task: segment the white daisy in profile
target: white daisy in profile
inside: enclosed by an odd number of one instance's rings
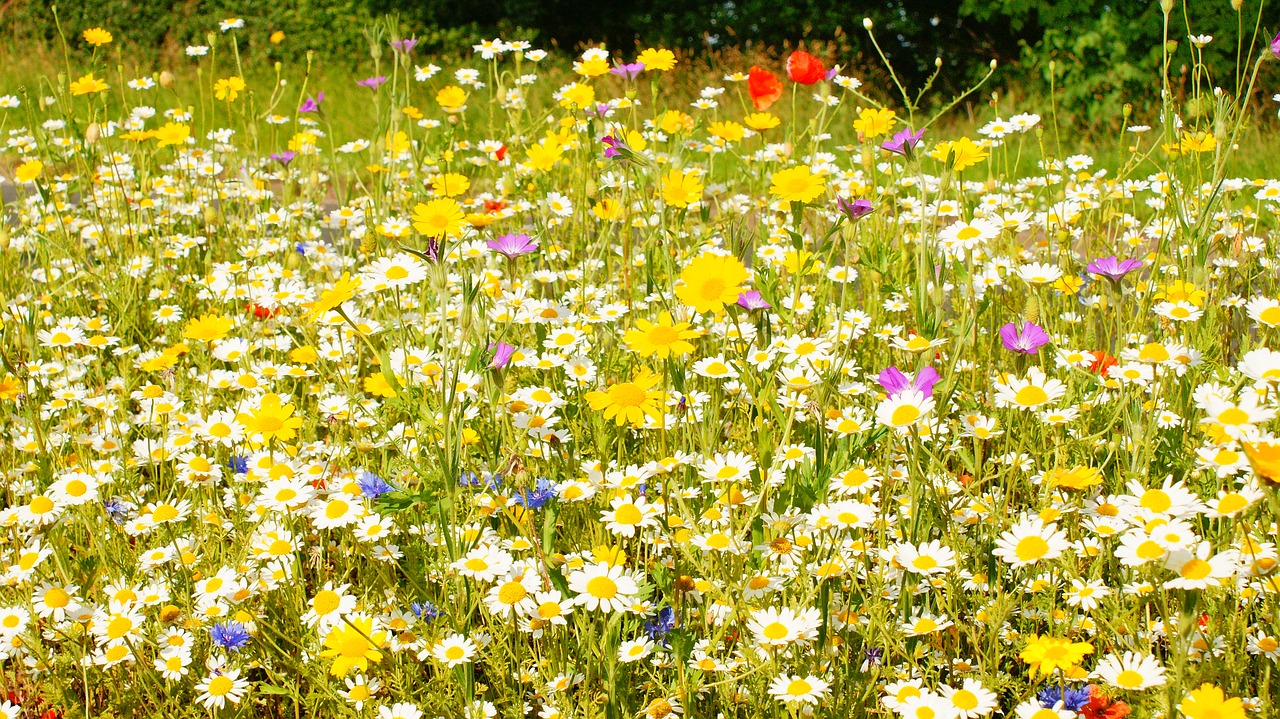
[[[1165,670],[1157,658],[1127,650],[1123,655],[1107,654],[1094,669],[1093,676],[1114,687],[1130,691],[1140,691],[1153,687],[1162,686],[1166,683]]]

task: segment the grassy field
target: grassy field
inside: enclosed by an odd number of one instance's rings
[[[297,59],[272,68],[239,58],[232,22],[213,49],[154,66],[133,66],[105,28],[55,48],[7,49],[0,85],[6,225],[0,227],[0,469],[0,713],[8,717],[376,716],[380,719],[834,717],[1082,719],[1267,717],[1276,698],[1280,346],[1274,109],[1212,92],[1182,97],[1107,127],[1074,127],[1052,97],[994,101],[987,88],[907,107],[886,67],[859,77],[807,55],[691,61],[655,47],[625,58],[596,47],[569,58],[498,40],[463,58],[425,58],[398,37],[355,73]]]

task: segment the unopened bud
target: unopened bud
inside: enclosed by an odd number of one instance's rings
[[[989,63],[990,69],[994,71],[997,67],[998,66],[998,62],[997,60],[993,58]]]
[[[1038,299],[1035,294],[1029,294],[1022,313],[1022,319],[1026,322],[1035,324],[1039,322],[1040,316],[1040,309]]]
[[[864,17],[863,21],[863,25],[865,29],[870,30],[873,28],[873,21],[868,17]]]
[[[1231,0],[1231,5],[1234,10],[1238,12],[1242,9],[1243,0]]]
[[[1161,7],[1163,14],[1167,16],[1171,13],[1174,8],[1175,4],[1175,0],[1161,0]]]
[[[172,88],[175,82],[175,76],[170,71],[166,70],[160,73],[158,81],[161,86],[167,89]]]
[[[934,63],[936,68],[941,68],[943,63],[942,59],[940,56],[936,57],[935,58],[935,63]]]
[[[85,135],[85,139],[86,143],[91,145],[96,143],[99,139],[101,135],[101,130],[100,126],[97,122],[93,122],[86,128]]]

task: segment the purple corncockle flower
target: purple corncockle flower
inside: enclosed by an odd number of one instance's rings
[[[1270,43],[1270,49],[1272,54],[1275,58],[1280,59],[1280,32],[1275,36]]]
[[[433,237],[428,240],[428,244],[425,253],[428,259],[433,263],[439,263],[439,254],[441,249],[441,245],[438,239]]]
[[[633,80],[643,71],[645,67],[644,63],[638,62],[632,62],[634,63],[618,64],[610,70],[611,74],[625,78],[627,80]]]
[[[913,132],[910,128],[905,128],[892,136],[892,138],[881,144],[882,149],[894,154],[898,154],[908,157],[912,156],[915,148],[919,143],[924,133],[923,129],[917,132]]]
[[[607,135],[600,140],[606,147],[604,154],[606,158],[612,158],[620,156],[622,153],[618,148],[626,145],[620,140],[612,135]]]
[[[1038,354],[1038,348],[1050,342],[1050,337],[1044,329],[1032,322],[1025,322],[1019,327],[1012,323],[1007,323],[999,329],[1003,346],[1010,351],[1026,354]]]
[[[283,151],[285,152],[271,154],[270,158],[278,162],[284,166],[288,166],[292,160],[296,157],[296,153],[292,151]]]
[[[1115,255],[1107,257],[1095,259],[1087,265],[1086,271],[1095,275],[1105,277],[1113,282],[1117,282],[1128,273],[1143,266],[1143,260],[1133,259],[1119,260]]]
[[[387,82],[387,77],[383,76],[376,76],[364,79],[357,82],[357,85],[368,88],[374,91],[376,91],[378,87]]]
[[[597,103],[593,109],[589,109],[585,111],[588,114],[594,115],[603,119],[610,115],[612,111],[612,107],[605,103]]]
[[[826,73],[825,76],[825,80],[828,81],[832,80],[839,72],[842,68],[838,65],[831,67]]]
[[[848,201],[841,197],[837,197],[837,205],[841,212],[847,217],[850,222],[854,222],[869,214],[874,210],[874,206],[869,200],[863,199],[859,199]]]
[[[772,305],[766,301],[758,290],[748,290],[741,293],[735,303],[748,310],[767,309],[771,309]]]
[[[931,397],[934,386],[941,379],[936,370],[931,367],[925,367],[911,379],[894,365],[882,370],[877,379],[890,398],[904,391],[918,390],[926,397]]]
[[[515,346],[502,342],[491,343],[489,348],[495,351],[494,356],[488,367],[494,369],[499,369],[505,367],[510,361],[517,350]]]
[[[526,234],[505,234],[487,242],[488,248],[511,259],[536,251],[540,245]]]
[[[390,45],[393,49],[398,50],[406,55],[410,53],[419,41],[417,38],[410,38],[396,41],[391,41]]]
[[[325,97],[324,93],[322,91],[317,93],[314,99],[309,97],[305,100],[299,108],[299,113],[306,113],[317,112]]]

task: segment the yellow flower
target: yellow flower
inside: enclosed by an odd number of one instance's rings
[[[331,669],[331,675],[341,677],[346,676],[353,668],[363,673],[367,670],[370,662],[381,662],[382,655],[378,648],[386,644],[386,632],[373,632],[373,619],[367,617],[353,620],[348,620],[348,624],[334,628],[326,636],[324,640],[325,650],[320,652],[320,656],[325,658],[334,657],[334,663]]]
[[[1195,152],[1200,153],[1213,152],[1217,145],[1216,137],[1212,134],[1207,132],[1201,132],[1199,133],[1184,135],[1181,140],[1180,149],[1181,153]]]
[[[595,102],[595,91],[591,86],[581,83],[573,83],[565,88],[560,95],[559,105],[567,109],[575,108],[587,108],[592,106]]]
[[[95,47],[98,47],[112,42],[113,38],[112,34],[108,31],[100,27],[95,27],[84,31],[82,35],[85,42]]]
[[[674,323],[670,313],[665,311],[660,314],[658,323],[652,323],[645,319],[637,319],[636,328],[627,332],[625,338],[628,348],[645,358],[655,354],[660,358],[683,356],[692,353],[694,348],[687,340],[699,336],[698,331],[690,329],[692,324],[686,322]]]
[[[12,375],[7,375],[2,379],[0,379],[0,400],[13,400],[24,392],[24,386],[22,382]]]
[[[602,58],[596,58],[588,60],[582,60],[574,63],[573,68],[574,72],[579,75],[588,78],[598,77],[607,73],[610,68],[608,62]]]
[[[1077,294],[1084,285],[1083,279],[1074,275],[1064,275],[1053,283],[1052,288],[1061,293],[1069,296]]]
[[[162,127],[154,131],[153,136],[157,141],[158,146],[161,147],[184,144],[191,134],[189,126],[185,124],[172,122],[168,122]]]
[[[619,217],[621,210],[621,205],[615,200],[608,198],[603,198],[592,207],[592,213],[598,218],[605,221],[612,221]]]
[[[655,123],[659,129],[668,134],[675,134],[686,131],[691,130],[694,124],[692,117],[678,110],[668,110],[661,115]]]
[[[781,122],[780,118],[766,112],[758,112],[745,116],[744,121],[747,126],[757,131],[761,131],[777,127]]]
[[[220,100],[233,101],[238,97],[239,93],[245,89],[245,82],[242,77],[235,76],[218,80],[214,85],[215,97]]]
[[[270,43],[274,44],[278,44],[282,42],[286,37],[284,32],[280,30],[275,30],[277,31],[272,32],[269,38]]]
[[[430,238],[438,238],[446,236],[455,237],[461,237],[465,224],[465,215],[460,206],[455,200],[448,198],[438,198],[426,203],[416,205],[413,212],[412,223],[415,229],[422,234]]]
[[[1181,280],[1175,280],[1170,283],[1161,287],[1155,295],[1155,299],[1164,299],[1171,302],[1186,301],[1197,307],[1202,307],[1207,297],[1207,293],[1202,290],[1198,290],[1194,284]]]
[[[408,151],[412,145],[408,135],[402,131],[398,131],[393,134],[389,132],[385,136],[388,150],[392,153],[397,155]]]
[[[527,153],[530,165],[534,170],[549,171],[559,162],[563,154],[562,150],[559,144],[548,139],[544,140],[528,148]]]
[[[1235,697],[1227,698],[1221,688],[1212,684],[1206,683],[1201,685],[1199,689],[1193,690],[1185,697],[1179,705],[1179,709],[1187,719],[1245,719],[1246,715],[1241,698]]]
[[[951,142],[944,141],[938,143],[930,154],[935,159],[945,162],[949,160],[953,168],[957,171],[962,171],[989,157],[987,150],[967,137],[963,137],[958,140]]]
[[[700,200],[703,186],[698,175],[694,172],[672,169],[662,178],[661,191],[663,201],[671,207],[682,208]]]
[[[810,202],[816,199],[825,192],[825,182],[822,176],[811,172],[810,167],[804,165],[772,173],[770,193],[780,200],[787,202]]]
[[[363,387],[366,393],[375,396],[387,398],[396,396],[396,392],[388,382],[383,374],[379,372],[376,372],[364,378],[363,383]]]
[[[693,260],[680,274],[682,284],[676,287],[676,294],[683,303],[700,313],[711,312],[722,313],[726,304],[736,302],[742,291],[741,283],[747,279],[747,270],[736,257],[723,255],[703,254]]]
[[[43,163],[38,160],[29,160],[18,166],[15,171],[15,178],[18,183],[26,183],[31,182],[37,178],[41,173],[43,169]]]
[[[414,120],[419,120],[424,117],[423,113],[416,106],[406,106],[401,108],[401,113],[407,117]]]
[[[662,413],[659,404],[665,393],[651,389],[661,380],[647,368],[642,368],[634,376],[631,381],[616,383],[603,392],[589,392],[584,397],[594,411],[603,411],[605,420],[613,419],[618,426],[628,423],[635,425],[643,425],[645,415],[661,421]]]
[[[674,53],[669,50],[656,48],[651,47],[641,52],[637,58],[637,62],[644,63],[644,71],[658,71],[665,72],[673,69],[676,64],[676,59]]]
[[[1033,634],[1028,639],[1028,643],[1019,655],[1020,659],[1031,665],[1031,672],[1046,675],[1052,674],[1055,669],[1069,670],[1080,663],[1086,655],[1093,653],[1092,643],[1084,642],[1074,643],[1067,639],[1046,636],[1042,637]]]
[[[233,325],[233,321],[229,318],[214,314],[209,314],[188,322],[184,329],[182,337],[186,339],[209,342],[220,340],[228,334]]]
[[[92,72],[70,83],[70,93],[74,96],[97,93],[108,89],[108,84],[102,80],[95,78]]]
[[[258,408],[250,412],[237,414],[236,421],[243,425],[249,434],[260,435],[263,442],[267,442],[273,439],[288,441],[295,437],[303,422],[301,418],[292,416],[296,407],[292,404],[283,404],[280,396],[274,393],[267,393],[261,398]]]
[[[709,134],[728,142],[735,142],[741,140],[745,135],[745,128],[741,125],[735,122],[730,121],[714,122],[708,129]]]
[[[1102,484],[1101,472],[1097,469],[1083,466],[1078,466],[1070,470],[1059,468],[1051,469],[1044,474],[1043,481],[1054,487],[1063,487],[1075,490],[1081,490]]]
[[[361,285],[359,280],[351,280],[349,272],[345,272],[333,287],[322,292],[320,298],[312,302],[302,305],[309,311],[304,315],[305,319],[314,321],[325,313],[332,310],[353,297]]]
[[[864,108],[859,111],[859,115],[853,124],[855,130],[865,139],[872,139],[887,134],[896,123],[896,112],[888,108]]]
[[[287,146],[290,151],[299,152],[306,152],[310,149],[315,147],[318,137],[315,133],[305,131],[296,133],[290,138]],[[395,152],[394,148],[388,148]]]
[[[442,197],[454,197],[463,194],[469,189],[470,185],[469,179],[465,176],[457,173],[444,173],[432,177],[431,182],[432,188],[435,194]]]
[[[1257,475],[1271,485],[1280,485],[1280,445],[1273,444],[1266,442],[1245,442],[1243,446],[1245,454],[1252,468]]]
[[[436,102],[447,112],[451,114],[459,112],[465,104],[467,100],[467,92],[460,87],[453,85],[445,87],[438,91],[435,97]]]

